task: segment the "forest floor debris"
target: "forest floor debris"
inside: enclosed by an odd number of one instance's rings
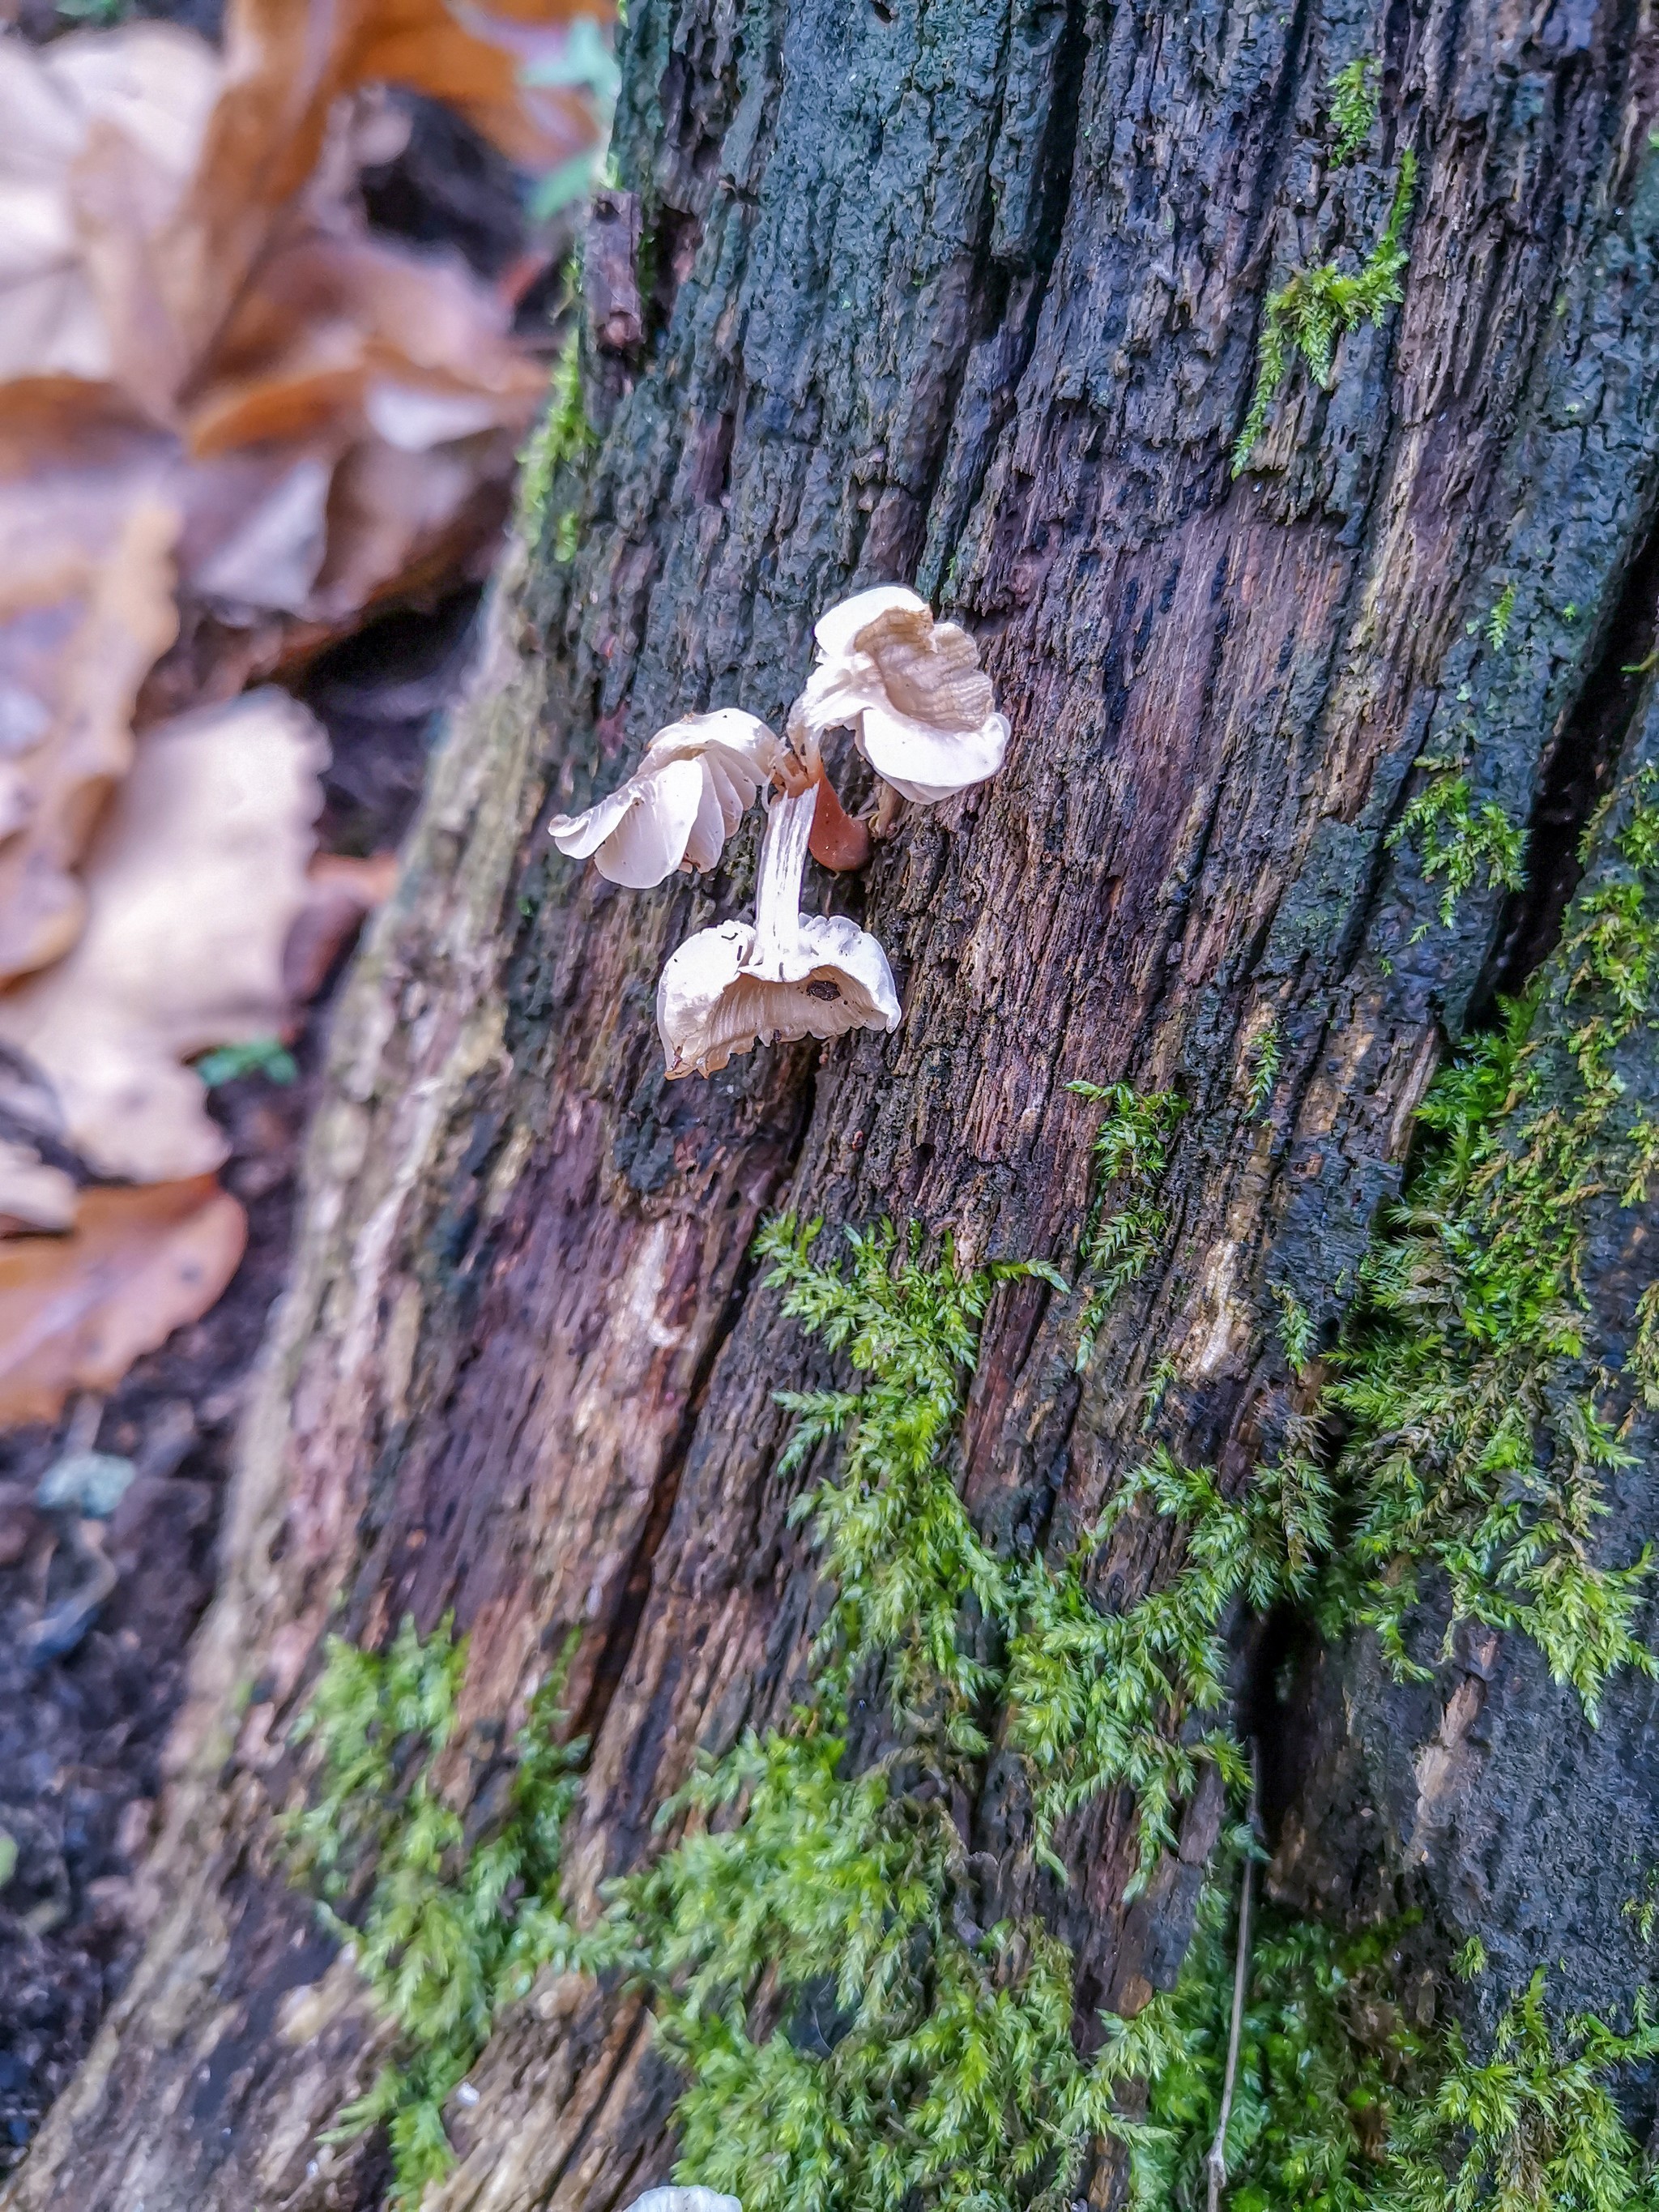
[[[318,1082],[328,1001],[361,921],[388,895],[435,722],[464,675],[478,589],[498,547],[522,440],[545,395],[574,201],[592,169],[607,55],[596,0],[495,0],[488,15],[428,0],[231,0],[224,15],[161,0],[154,19],[73,27],[70,9],[27,9],[0,48],[0,2172],[15,2160],[131,1966],[145,1917],[140,1881],[188,1638],[211,1592],[222,1494],[247,1374],[286,1269],[295,1165]]]

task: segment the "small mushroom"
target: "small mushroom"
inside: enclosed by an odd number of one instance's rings
[[[647,2190],[628,2208],[626,2212],[744,2212],[740,2199],[701,2186],[665,2186]]]
[[[705,869],[716,866],[727,837],[771,776],[778,752],[777,738],[763,721],[739,709],[727,708],[684,718],[655,733],[635,775],[580,815],[555,817],[549,831],[560,850],[575,860],[592,856],[602,875],[629,888],[651,888],[682,867]]]
[[[820,785],[815,782],[797,793],[782,793],[771,800],[760,857],[755,922],[732,921],[698,933],[672,954],[658,986],[657,1017],[670,1079],[717,1072],[736,1054],[772,1039],[830,1038],[861,1026],[891,1031],[900,1021],[900,1009],[889,964],[878,941],[846,918],[801,916],[799,897]]]
[[[851,726],[860,750],[881,777],[903,797],[922,803],[934,803],[995,775],[1002,765],[1009,732],[1007,719],[995,711],[992,684],[980,667],[976,643],[954,622],[936,623],[925,600],[904,586],[883,586],[858,593],[827,612],[814,627],[819,659],[790,715],[790,738],[803,747],[832,727]]]

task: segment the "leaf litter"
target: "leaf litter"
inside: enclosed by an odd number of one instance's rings
[[[54,1419],[75,1389],[112,1387],[127,1361],[205,1310],[224,1288],[238,1200],[211,1184],[228,1148],[199,1067],[242,1069],[234,1053],[283,1049],[366,912],[390,890],[390,856],[319,854],[314,833],[326,747],[320,724],[287,691],[246,686],[293,673],[374,611],[483,573],[504,517],[517,449],[546,392],[548,357],[513,327],[526,270],[492,285],[460,259],[370,229],[359,179],[397,156],[410,126],[404,93],[440,100],[526,175],[525,197],[591,168],[600,129],[580,58],[609,16],[593,0],[493,0],[488,10],[434,0],[231,0],[219,46],[167,21],[74,30],[39,45],[0,33],[0,1054],[25,1071],[37,1103],[21,1120],[0,1097],[0,1312],[81,1316],[7,1334],[0,1424]],[[556,234],[544,223],[526,244],[550,254]],[[152,1194],[194,1193],[182,1214]]]
[[[144,1874],[189,1637],[212,1589],[220,1498],[265,1316],[284,1285],[295,1171],[318,1075],[318,1015],[363,916],[388,896],[433,724],[465,672],[473,604],[499,538],[517,453],[563,335],[536,303],[556,297],[572,221],[544,217],[592,173],[608,84],[607,21],[582,0],[232,0],[216,46],[162,21],[58,34],[83,1],[21,0],[29,37],[0,32],[0,2174],[9,2168],[84,2052],[157,1904]],[[122,1471],[118,1501],[64,1503],[60,1477],[77,1456]]]

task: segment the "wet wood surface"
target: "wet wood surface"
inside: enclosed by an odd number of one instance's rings
[[[1514,910],[1477,889],[1445,927],[1410,848],[1385,842],[1433,750],[1475,715],[1474,787],[1522,821],[1628,644],[1656,489],[1652,22],[1635,6],[1101,7],[1006,0],[633,0],[617,149],[651,248],[643,343],[595,378],[605,429],[572,564],[536,547],[500,584],[472,696],[452,727],[396,896],[358,961],[312,1147],[299,1255],[243,1444],[220,1595],[196,1654],[143,1968],[6,2197],[11,2212],[310,2212],[378,2203],[383,2165],[313,2141],[373,2067],[379,2031],[283,1874],[269,1820],[295,1773],[284,1744],[328,1628],[365,1640],[453,1608],[472,1642],[463,1721],[511,1725],[572,1625],[580,1631],[569,1693],[594,1751],[568,1859],[574,1899],[637,1858],[695,1751],[784,1713],[799,1678],[815,1574],[775,1465],[786,1421],[771,1395],[817,1371],[746,1256],[769,1209],[951,1226],[967,1254],[1075,1260],[1097,1112],[1065,1086],[1121,1079],[1183,1094],[1163,1247],[1074,1378],[1075,1307],[1028,1286],[993,1305],[964,1445],[973,1510],[1004,1540],[1069,1541],[1153,1442],[1242,1486],[1290,1409],[1273,1284],[1334,1328],[1379,1205],[1396,1188],[1410,1112]],[[812,617],[853,585],[916,576],[977,631],[1014,736],[997,781],[901,823],[848,902],[890,952],[906,1013],[896,1035],[753,1054],[713,1079],[665,1085],[650,1005],[665,953],[747,895],[753,832],[714,878],[624,894],[553,852],[544,820],[618,781],[639,744],[676,711],[738,703],[777,721],[807,672]],[[479,2061],[442,2212],[612,2207],[667,2171],[672,2089],[636,2006],[563,1979],[533,1992]],[[1248,473],[1230,477],[1266,291],[1300,263],[1361,258],[1383,222],[1405,148],[1420,161],[1404,305],[1341,343],[1329,393],[1293,373]],[[1071,1890],[1039,1896],[1079,1954],[1080,2008],[1136,2005],[1180,1957],[1191,1885],[1165,1883],[1166,1913],[1125,1913],[1133,1808],[1113,1799],[1065,1833]],[[1382,119],[1358,161],[1333,161],[1328,81],[1362,52],[1382,58]],[[1170,1531],[1142,1526],[1100,1568],[1120,1595],[1169,1571]],[[1284,1064],[1263,1111],[1249,1109],[1253,1050],[1275,1024]],[[1014,1819],[993,1774],[975,1820],[994,1850]],[[1481,629],[1509,580],[1519,585],[1505,651]],[[1149,1427],[1146,1387],[1164,1361],[1173,1374]]]

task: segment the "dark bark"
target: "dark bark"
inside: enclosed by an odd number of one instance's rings
[[[1596,784],[1554,769],[1628,641],[1618,612],[1646,549],[1659,483],[1651,21],[1636,5],[1105,8],[1024,0],[633,0],[618,147],[649,248],[643,350],[600,377],[608,422],[573,569],[542,549],[497,593],[491,646],[441,760],[397,898],[359,963],[313,1141],[298,1267],[246,1440],[219,1599],[198,1650],[144,1965],[6,2202],[20,2212],[369,2205],[380,2183],[372,2152],[317,2158],[313,2138],[366,2075],[374,2035],[355,1981],[284,1884],[269,1820],[293,1780],[283,1744],[328,1626],[365,1641],[452,1606],[472,1639],[465,1718],[514,1720],[547,1653],[580,1626],[570,1693],[595,1749],[569,1863],[575,1897],[636,1858],[695,1749],[782,1714],[799,1679],[814,1570],[772,1469],[803,1352],[745,1261],[767,1208],[949,1224],[969,1255],[1073,1256],[1095,1118],[1066,1083],[1125,1079],[1188,1100],[1165,1190],[1170,1235],[1073,1382],[1072,1316],[1031,1286],[993,1308],[967,1432],[968,1495],[988,1530],[1066,1540],[1144,1452],[1147,1377],[1176,1363],[1149,1439],[1242,1486],[1291,1404],[1269,1286],[1285,1283],[1332,1332],[1437,1052],[1524,920],[1477,888],[1444,928],[1408,846],[1387,846],[1420,756],[1478,708],[1474,786],[1514,816]],[[622,895],[552,854],[544,817],[614,783],[636,743],[677,710],[736,701],[776,720],[805,673],[812,617],[852,584],[915,574],[975,626],[1016,736],[998,781],[902,827],[854,898],[893,955],[907,1011],[895,1037],[753,1055],[713,1081],[664,1087],[650,1000],[665,952],[745,890],[746,860],[712,884]],[[564,1980],[537,1992],[479,2062],[460,2168],[428,2205],[612,2205],[666,2170],[672,2090],[639,2008]],[[1292,266],[1367,251],[1409,145],[1421,163],[1405,305],[1343,343],[1329,394],[1292,374],[1249,475],[1230,479],[1264,295]],[[1133,1808],[1113,1799],[1065,1837],[1080,2011],[1133,2006],[1179,1962],[1193,1887],[1171,1870],[1127,1914]],[[1333,166],[1328,81],[1364,51],[1383,57],[1382,120],[1364,159]],[[1276,1017],[1285,1061],[1266,1113],[1249,1112],[1251,1044]],[[1169,1565],[1146,1529],[1103,1571],[1130,1592]],[[1520,586],[1505,653],[1474,635],[1508,580]],[[995,1850],[1006,1813],[994,1773],[975,1819]],[[1545,1711],[1517,1658],[1517,1711]]]

